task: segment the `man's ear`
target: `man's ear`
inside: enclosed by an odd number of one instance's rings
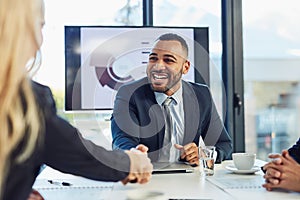
[[[182,75],[183,74],[189,73],[188,72],[190,68],[190,61],[186,60],[184,64],[183,65]]]

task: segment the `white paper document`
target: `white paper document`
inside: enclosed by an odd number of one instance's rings
[[[112,190],[114,183],[112,182],[104,182],[91,180],[83,178],[79,178],[77,179],[37,179],[34,184],[33,188],[39,191],[41,190],[54,189],[78,189],[95,188]]]
[[[224,190],[229,189],[257,189],[262,188],[262,184],[264,183],[264,180],[262,176],[258,175],[245,175],[247,176],[240,175],[242,176],[238,175],[235,177],[230,177],[232,178],[224,177],[210,177],[206,179],[209,181],[220,188]]]

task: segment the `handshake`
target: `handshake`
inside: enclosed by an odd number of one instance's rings
[[[130,160],[130,169],[129,174],[126,178],[121,181],[124,185],[128,183],[129,182],[134,183],[138,183],[143,184],[148,182],[151,178],[153,169],[153,165],[151,164],[151,160],[149,159],[147,155],[148,149],[149,148],[144,145],[139,144],[136,148],[132,148],[131,150],[126,150],[125,153],[129,156]]]
[[[140,144],[135,148],[130,149],[132,150],[126,150],[125,153],[129,155],[130,161],[130,171],[128,176],[123,180],[122,181],[123,184],[127,184],[128,182],[135,183],[142,183],[140,184],[147,183],[151,178],[153,169],[153,165],[151,164],[151,160],[147,157],[148,147],[142,144]],[[190,143],[183,146],[178,144],[174,144],[175,148],[180,151],[180,159],[185,161],[192,165],[198,166],[199,164],[199,157],[198,148],[196,144],[194,143]]]

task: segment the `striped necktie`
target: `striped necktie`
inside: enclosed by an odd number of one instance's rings
[[[167,97],[165,101],[162,104],[162,108],[164,116],[165,122],[165,132],[163,146],[161,151],[160,158],[159,160],[162,162],[169,162],[170,156],[170,151],[172,143],[171,142],[172,134],[173,130],[172,121],[172,117],[170,111],[170,104],[172,103],[173,99],[172,97]]]

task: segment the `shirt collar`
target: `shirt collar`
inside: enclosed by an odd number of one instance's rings
[[[182,101],[182,85],[181,83],[180,87],[171,97],[175,100],[174,103],[176,105]],[[161,105],[162,105],[162,104],[168,96],[164,93],[158,92],[153,92],[155,93],[155,97],[158,104]]]

